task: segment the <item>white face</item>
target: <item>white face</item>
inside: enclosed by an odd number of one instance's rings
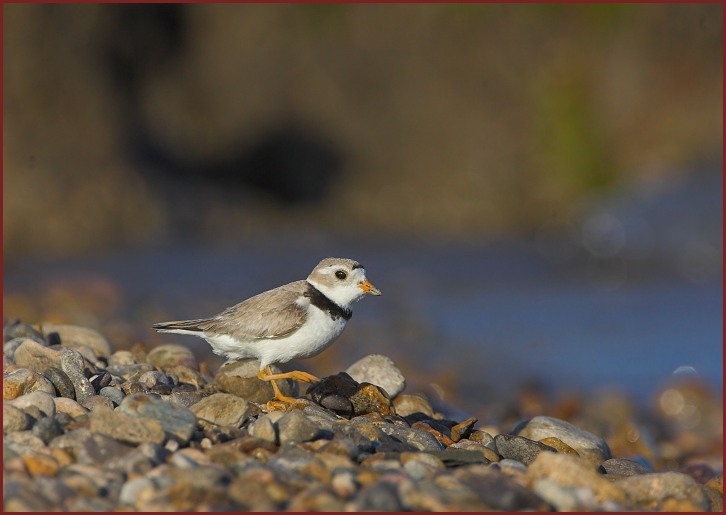
[[[326,258],[313,271],[307,280],[330,299],[340,306],[346,308],[367,293],[375,295],[381,294],[366,278],[365,269],[357,262],[348,259]]]

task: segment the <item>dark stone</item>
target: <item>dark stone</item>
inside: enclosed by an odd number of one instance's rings
[[[424,451],[435,456],[440,459],[448,467],[456,467],[464,465],[477,464],[488,464],[492,462],[484,457],[482,453],[474,450],[451,448],[447,448],[443,450],[433,451]]]
[[[62,434],[62,428],[56,417],[42,417],[32,426],[32,434],[40,438],[46,445],[56,437]]]
[[[631,459],[621,458],[612,458],[601,463],[601,467],[605,470],[605,473],[609,475],[621,477],[644,474],[654,472],[654,470],[638,462]]]
[[[104,371],[98,374],[91,378],[90,382],[96,392],[100,391],[103,388],[107,386],[111,383],[112,377],[110,373],[106,371]]]
[[[502,457],[516,460],[528,465],[532,463],[541,452],[558,452],[555,448],[549,446],[524,437],[504,434],[495,436],[494,441],[496,445],[497,451]]]
[[[345,372],[341,372],[335,375],[324,378],[320,381],[311,385],[306,392],[306,396],[318,404],[329,409],[339,415],[348,418],[369,413],[381,413],[385,415],[394,415],[395,411],[389,397],[383,389],[369,383],[358,383]]]
[[[65,372],[60,369],[55,367],[51,367],[44,371],[43,374],[54,386],[59,397],[64,397],[76,400],[75,399],[75,389],[72,382]]]

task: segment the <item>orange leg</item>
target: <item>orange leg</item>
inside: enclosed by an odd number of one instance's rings
[[[319,380],[316,377],[304,372],[296,371],[278,374],[272,374],[271,366],[266,366],[264,373],[261,369],[257,374],[257,377],[261,380],[266,381],[270,381],[274,392],[274,401],[280,401],[286,403],[293,403],[295,399],[282,394],[275,380],[286,379],[292,379],[305,382],[314,382]]]

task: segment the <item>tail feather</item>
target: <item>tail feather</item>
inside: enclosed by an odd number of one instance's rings
[[[209,320],[207,319],[194,319],[196,320],[174,321],[153,324],[152,328],[160,332],[174,332],[179,331],[202,332],[206,329],[200,325]]]

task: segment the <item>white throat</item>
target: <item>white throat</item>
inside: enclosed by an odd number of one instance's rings
[[[339,306],[344,309],[350,309],[351,305],[362,297],[365,293],[356,285],[342,285],[326,286],[313,279],[307,278],[308,282],[321,292],[329,299]]]

